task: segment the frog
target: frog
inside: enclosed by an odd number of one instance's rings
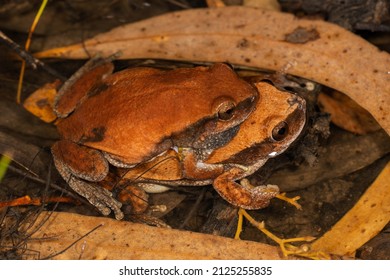
[[[206,160],[213,150],[226,144],[238,131],[240,124],[252,113],[258,98],[257,90],[249,83],[240,78],[228,64],[216,63],[210,66],[189,67],[166,70],[149,67],[134,67],[115,72],[113,62],[107,59],[96,59],[90,61],[65,82],[58,92],[54,102],[53,109],[58,118],[56,125],[61,138],[52,146],[51,150],[56,168],[71,188],[86,199],[104,215],[108,215],[113,211],[117,220],[123,219],[122,204],[112,196],[111,192],[98,186],[96,182],[102,181],[108,174],[110,166],[131,169],[171,150],[177,151],[184,149],[195,158],[193,167],[187,164],[188,168],[197,169],[196,165]]]
[[[225,145],[213,150],[209,157],[203,162],[198,164],[198,169],[184,168],[182,167],[195,159],[185,148],[177,154],[172,152],[160,156],[131,170],[121,170],[120,175],[134,186],[141,188],[150,193],[161,192],[179,188],[183,186],[199,186],[212,185],[218,194],[230,204],[237,207],[249,210],[261,209],[267,207],[272,199],[280,193],[278,185],[265,185],[253,186],[246,178],[261,168],[268,160],[277,156],[286,151],[301,135],[306,123],[306,100],[291,92],[275,87],[271,80],[264,80],[254,83],[259,95],[259,99],[253,112],[240,126],[238,133]]]

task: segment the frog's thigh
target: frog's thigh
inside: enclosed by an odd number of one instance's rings
[[[231,204],[242,208],[251,210],[256,209],[260,209],[265,207],[269,205],[269,201],[279,193],[279,189],[275,186],[271,185],[263,186],[258,186],[254,187],[247,184],[243,185],[235,182],[238,177],[239,179],[242,172],[239,168],[234,168],[216,178],[213,183],[215,190],[227,201]]]
[[[52,147],[52,152],[55,162],[57,169],[60,165],[68,170],[72,174],[77,177],[90,181],[101,181],[107,176],[109,168],[108,163],[100,151],[95,150],[84,146],[81,146],[73,142],[66,140],[62,140],[55,143]]]

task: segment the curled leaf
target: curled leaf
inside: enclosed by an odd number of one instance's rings
[[[91,55],[99,53],[105,56],[121,51],[123,59],[136,58],[152,58],[203,61],[224,61],[237,64],[278,71],[310,79],[335,89],[346,94],[371,113],[381,126],[390,134],[390,120],[388,112],[390,112],[390,55],[378,49],[360,37],[336,25],[319,20],[299,19],[290,14],[263,10],[247,7],[231,6],[222,8],[198,9],[188,10],[171,13],[134,23],[121,26],[88,40],[81,44],[46,51],[36,54],[40,57],[87,58]]]
[[[42,120],[49,123],[54,121],[57,117],[53,110],[53,106],[54,98],[57,93],[57,89],[61,84],[59,80],[45,85],[37,90],[28,97],[23,103],[24,108],[28,111]]]

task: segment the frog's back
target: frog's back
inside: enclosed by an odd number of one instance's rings
[[[255,92],[252,87],[240,79],[225,65],[219,64],[220,69],[201,67],[190,69],[180,69],[169,71],[162,71],[150,68],[137,68],[124,70],[113,74],[106,78],[102,84],[95,88],[70,116],[59,122],[58,128],[63,138],[104,151],[112,155],[120,157],[127,164],[137,163],[150,158],[171,147],[170,137],[191,127],[195,128],[201,125],[205,119],[215,118],[214,103],[220,96],[229,97],[237,103],[254,96]]]

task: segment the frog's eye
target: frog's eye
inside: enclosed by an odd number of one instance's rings
[[[288,128],[288,124],[284,121],[282,121],[273,128],[272,133],[272,138],[276,141],[280,141],[284,139],[288,134],[289,130]]]
[[[223,104],[222,102],[218,108],[218,113],[217,111],[218,117],[219,119],[224,120],[226,121],[231,119],[234,115],[235,109],[236,106],[235,106],[234,102],[230,101],[224,101]]]

